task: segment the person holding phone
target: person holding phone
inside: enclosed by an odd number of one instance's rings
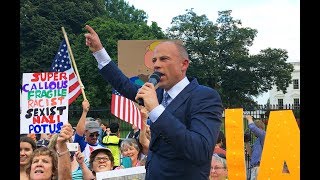
[[[72,136],[67,142],[67,147],[69,152],[71,164],[71,166],[72,180],[82,180],[83,178],[82,170],[81,169],[75,157],[76,157],[77,152],[80,152],[80,147],[78,143],[71,143],[72,141]],[[57,137],[58,139],[59,134],[54,134],[51,138],[49,144],[48,143],[48,148],[53,150],[56,151]]]

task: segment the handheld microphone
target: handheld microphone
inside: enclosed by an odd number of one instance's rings
[[[159,83],[160,79],[163,74],[160,72],[155,71],[149,78],[148,82],[153,84],[155,86]],[[139,98],[138,100],[138,104],[144,106],[144,102],[142,98]]]

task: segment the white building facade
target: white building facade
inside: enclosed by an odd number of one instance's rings
[[[285,94],[284,95],[282,91],[277,91],[276,86],[275,86],[270,90],[269,91],[269,101],[270,105],[275,105],[280,109],[287,109],[286,106],[293,106],[294,109],[300,107],[300,83],[301,85],[300,78],[300,62],[289,62],[294,65],[294,70],[292,73],[292,82],[287,89],[287,93]]]

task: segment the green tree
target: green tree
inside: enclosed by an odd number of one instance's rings
[[[269,48],[262,50],[256,55],[249,55],[249,48],[252,44],[257,34],[257,30],[247,27],[242,27],[241,20],[234,20],[231,14],[231,10],[217,12],[219,16],[215,24],[209,20],[205,15],[198,16],[191,8],[185,14],[174,17],[167,35],[171,38],[175,39],[179,39],[183,41],[190,55],[191,61],[188,76],[192,76],[197,77],[200,83],[215,88],[220,93],[225,108],[238,107],[252,107],[256,105],[252,96],[257,96],[271,89],[272,85],[276,85],[278,89],[286,93],[286,89],[291,81],[291,74],[294,66],[286,62],[288,56],[286,50],[282,49]]]
[[[21,0],[20,3],[20,73],[21,71],[20,77],[22,77],[22,73],[27,72],[48,72],[53,58],[63,37],[62,34],[61,27],[64,26],[70,39],[72,39],[81,32],[85,22],[97,16],[99,16],[106,12],[103,0],[72,0],[64,1],[52,0],[48,1],[34,0]]]
[[[97,67],[97,63],[92,54],[85,45],[84,30],[85,23],[91,25],[99,35],[104,46],[113,60],[117,63],[117,44],[118,40],[135,40],[164,39],[165,36],[160,27],[154,21],[149,27],[147,24],[147,16],[145,12],[134,8],[122,0],[108,0],[104,1],[98,0],[78,0],[60,1],[54,0],[50,1],[30,0],[21,0],[20,4],[20,70],[22,79],[22,73],[31,72],[48,72],[52,62],[63,36],[61,29],[62,25],[65,28],[77,66],[81,79],[85,88],[86,97],[90,102],[92,109],[87,116],[98,117],[106,116],[109,119],[116,119],[108,113],[111,100],[111,86],[104,81],[101,76]],[[78,120],[82,112],[81,103],[84,98],[80,95],[75,102],[69,106],[69,115],[71,123]]]
[[[127,23],[147,23],[147,14],[142,10],[137,9],[133,6],[131,6],[126,2],[123,0],[105,0],[106,10],[107,8],[106,16],[110,18],[112,18],[118,21],[118,22]]]

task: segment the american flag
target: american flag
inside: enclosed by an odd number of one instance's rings
[[[114,89],[112,91],[111,109],[111,113],[120,119],[125,121],[131,124],[136,125],[140,130],[142,126],[141,117],[140,111],[133,101],[130,100],[121,95],[119,95],[121,94]]]
[[[64,39],[61,43],[57,53],[54,58],[51,67],[51,72],[67,72],[69,75],[69,102],[68,100],[69,105],[74,101],[75,101],[77,97],[81,94],[81,90],[80,85],[78,81],[78,79],[71,64],[71,62],[67,48],[67,45],[65,40]]]

